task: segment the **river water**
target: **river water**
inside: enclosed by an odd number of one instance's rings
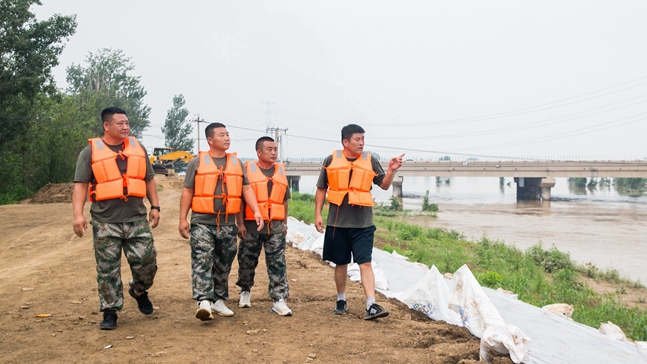
[[[619,193],[615,187],[577,188],[565,178],[556,178],[556,184],[552,191],[552,201],[516,201],[516,184],[508,178],[502,187],[498,178],[478,177],[455,177],[450,179],[450,183],[445,183],[446,178],[441,178],[441,183],[437,183],[435,177],[405,177],[403,185],[403,207],[408,210],[420,210],[423,196],[429,190],[429,201],[439,206],[438,218],[429,222],[429,226],[442,227],[460,232],[469,240],[479,240],[484,236],[492,240],[500,240],[524,250],[541,241],[545,250],[555,246],[561,251],[569,253],[572,259],[580,264],[590,263],[601,269],[615,269],[624,277],[647,284],[647,196],[631,197]],[[300,182],[300,193],[314,193],[316,177],[304,175]],[[373,195],[377,202],[388,203],[393,191],[374,188]]]

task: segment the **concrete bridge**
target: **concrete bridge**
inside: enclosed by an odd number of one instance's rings
[[[619,178],[647,178],[647,160],[633,160],[629,161],[613,160],[605,161],[461,161],[427,161],[405,162],[396,174],[401,178],[394,180],[393,189],[394,196],[401,197],[404,177],[411,176],[462,177],[513,177],[517,185],[517,200],[539,199],[550,200],[550,190],[555,184],[555,177],[569,177],[592,178],[610,177]],[[321,169],[321,162],[292,162],[286,164],[286,171],[293,184],[298,187],[298,181],[301,175],[318,175]],[[382,167],[386,170],[388,164],[382,163]]]

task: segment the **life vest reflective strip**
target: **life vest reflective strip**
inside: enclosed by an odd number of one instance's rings
[[[89,196],[89,200],[93,202],[120,198],[125,199],[130,196],[141,197],[146,197],[146,185],[145,180],[147,167],[146,162],[146,154],[144,150],[134,137],[130,136],[123,141],[123,149],[117,153],[111,150],[101,138],[97,138],[89,139],[91,150],[92,171],[96,182],[91,183]],[[122,175],[117,164],[117,157],[127,161],[127,165],[126,172]]]
[[[216,166],[209,152],[199,152],[199,163],[195,177],[194,194],[192,201],[191,208],[194,212],[209,214],[219,214],[221,211],[215,211],[215,199],[221,199],[227,215],[239,213],[240,209],[242,191],[243,171],[235,153],[227,153],[226,168]],[[215,195],[216,187],[219,179],[222,179],[222,194]]]
[[[325,168],[327,173],[328,183],[327,200],[331,203],[337,205],[341,205],[344,198],[348,193],[348,203],[351,205],[366,206],[375,206],[370,192],[373,179],[377,174],[373,171],[370,153],[363,153],[353,162],[348,161],[342,150],[337,150],[332,152],[332,160],[330,165]]]
[[[260,212],[264,220],[279,220],[283,221],[286,217],[285,212],[284,200],[288,185],[287,177],[283,163],[274,163],[275,169],[272,177],[268,178],[261,170],[256,162],[246,162],[246,174],[252,188],[256,196]],[[248,204],[245,209],[245,220],[254,220],[254,214]],[[272,185],[271,194],[268,190],[268,184],[271,179]]]

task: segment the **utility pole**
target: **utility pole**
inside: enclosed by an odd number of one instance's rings
[[[277,144],[278,153],[277,160],[280,162],[284,162],[283,157],[284,153],[283,152],[283,138],[282,136],[286,134],[288,128],[283,129],[276,127],[269,127],[267,128],[266,129],[266,134],[269,135],[273,133],[274,133],[274,139]]]
[[[197,142],[198,154],[200,151],[200,125],[201,121],[202,123],[206,122],[205,120],[201,120],[199,114],[197,114],[196,118],[193,120],[191,121],[197,123],[197,131],[198,135]]]

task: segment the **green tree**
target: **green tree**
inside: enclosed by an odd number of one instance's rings
[[[161,130],[165,137],[165,142],[166,146],[175,150],[192,151],[194,146],[194,141],[192,138],[193,129],[188,120],[189,110],[184,108],[185,102],[184,96],[181,94],[173,97],[173,106],[167,113],[165,123]]]
[[[619,187],[624,188],[635,189],[637,190],[645,188],[646,185],[647,187],[647,178],[616,178],[615,180],[615,184]]]
[[[0,204],[11,203],[17,200],[28,197],[30,193],[43,185],[42,181],[43,159],[39,159],[41,154],[47,154],[48,150],[39,150],[35,144],[44,136],[36,131],[47,130],[47,124],[42,115],[50,112],[61,100],[50,70],[58,64],[58,58],[64,47],[65,42],[74,32],[76,28],[75,16],[64,16],[57,14],[44,21],[37,21],[35,16],[30,10],[31,5],[41,5],[39,0],[0,0]],[[68,147],[63,143],[59,143],[59,148]]]
[[[144,130],[150,125],[149,117],[151,108],[144,103],[144,97],[148,94],[140,83],[141,77],[129,75],[135,68],[130,58],[126,57],[122,51],[104,48],[99,50],[95,55],[91,51],[86,58],[87,66],[72,64],[67,70],[68,93],[73,95],[86,120],[94,121],[94,129],[95,135],[102,135],[103,131],[100,119],[100,113],[105,107],[116,106],[125,110],[129,118],[132,135],[141,138]]]
[[[56,94],[56,87],[50,70],[58,64],[58,57],[63,50],[65,41],[73,34],[76,28],[75,16],[64,16],[57,14],[44,21],[37,21],[35,15],[30,10],[31,5],[41,5],[39,0],[0,0],[0,151],[4,151],[4,146],[18,136],[23,134],[31,117],[28,112],[35,98],[41,93]]]

